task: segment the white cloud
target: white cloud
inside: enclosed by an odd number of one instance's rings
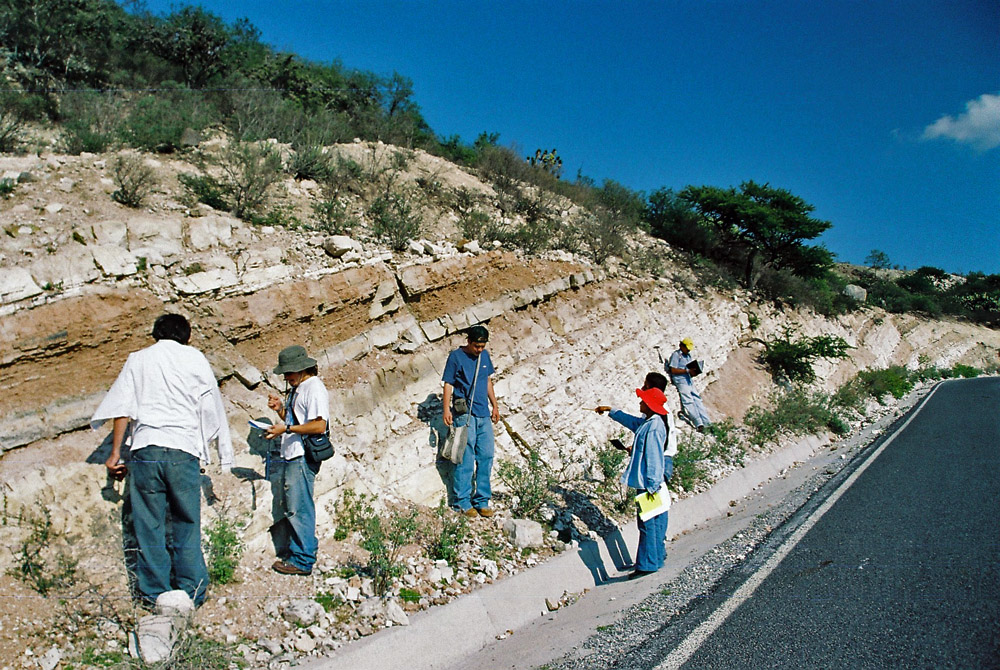
[[[986,94],[966,103],[966,113],[956,116],[943,116],[925,128],[921,138],[925,140],[944,138],[971,145],[977,149],[984,151],[1000,146],[1000,95]]]

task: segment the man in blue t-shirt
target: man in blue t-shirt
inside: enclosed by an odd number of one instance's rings
[[[495,372],[489,353],[485,349],[490,335],[484,326],[476,325],[469,329],[466,344],[450,353],[443,374],[443,421],[448,426],[468,426],[468,440],[461,464],[455,465],[454,476],[455,508],[470,517],[478,516],[491,517],[494,511],[488,507],[491,496],[490,478],[494,454],[494,434],[492,424],[498,422],[500,417],[491,375]]]

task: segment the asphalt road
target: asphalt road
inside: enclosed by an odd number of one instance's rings
[[[1000,379],[994,377],[941,383],[923,403],[837,475],[795,515],[681,619],[674,618],[644,644],[618,659],[617,668],[937,668],[1000,668]]]

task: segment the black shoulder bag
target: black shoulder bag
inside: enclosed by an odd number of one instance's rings
[[[329,436],[329,422],[327,419],[325,432],[320,434],[300,434],[304,447],[306,461],[312,463],[320,463],[331,458],[334,453],[334,449]],[[295,415],[293,407],[294,397],[294,391],[288,402],[288,410],[294,423],[288,425],[300,425]]]

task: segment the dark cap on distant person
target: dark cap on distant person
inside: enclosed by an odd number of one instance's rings
[[[489,338],[489,333],[486,327],[481,325],[474,325],[467,332],[468,342],[483,343],[488,342]]]

